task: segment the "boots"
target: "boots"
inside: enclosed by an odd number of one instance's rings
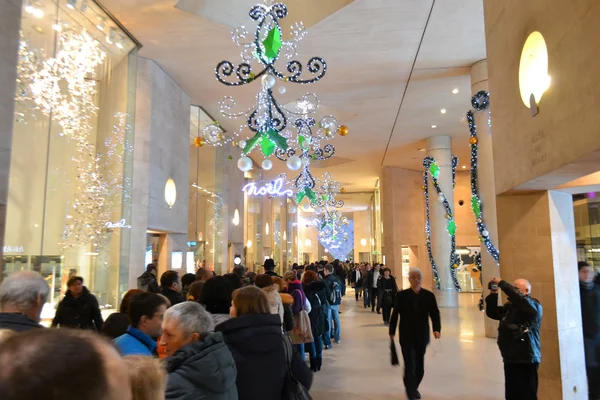
[[[314,372],[316,372],[318,371],[317,366],[317,359],[311,356],[310,357],[310,370]]]
[[[320,371],[322,366],[322,357],[317,357],[316,360],[317,371]]]

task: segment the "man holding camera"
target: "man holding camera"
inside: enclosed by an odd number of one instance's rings
[[[541,359],[540,326],[543,312],[541,304],[530,296],[531,292],[531,285],[526,279],[518,279],[512,285],[505,281],[495,278],[489,283],[490,294],[486,299],[486,313],[489,318],[500,321],[498,332],[498,345],[504,361],[505,379],[505,400],[537,400],[538,382],[538,369]],[[498,306],[498,292],[500,288],[508,298],[508,302],[502,306]]]

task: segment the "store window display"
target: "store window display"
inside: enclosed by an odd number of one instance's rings
[[[20,270],[35,270],[42,274],[52,289],[42,316],[45,321],[52,318],[70,277],[81,276],[98,300],[102,309],[114,309],[127,288],[133,145],[133,113],[135,105],[135,71],[138,43],[101,7],[93,1],[43,1],[23,2],[14,129],[12,148],[3,267],[3,277]]]

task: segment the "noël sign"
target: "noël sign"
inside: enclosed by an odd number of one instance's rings
[[[123,219],[119,221],[114,223],[112,222],[107,222],[106,221],[105,226],[110,229],[121,228],[126,228],[130,229],[131,227],[131,225],[127,225],[125,219]]]
[[[275,196],[293,196],[293,191],[289,189],[283,189],[283,178],[279,178],[263,186],[258,186],[253,182],[246,184],[242,189],[242,191],[251,196],[262,196],[266,195]]]

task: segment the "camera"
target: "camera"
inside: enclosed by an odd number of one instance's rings
[[[497,291],[499,288],[499,286],[491,281],[490,281],[488,285],[488,289],[492,291]]]

